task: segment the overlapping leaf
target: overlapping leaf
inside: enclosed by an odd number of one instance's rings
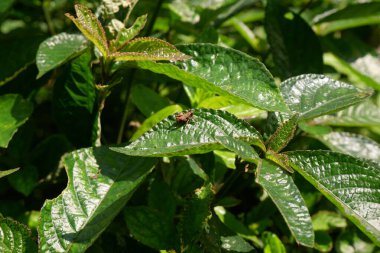
[[[218,142],[218,137],[228,137],[244,141],[257,146],[265,150],[260,134],[253,127],[246,122],[237,118],[233,115],[227,112],[208,109],[195,109],[191,118],[186,122],[177,122],[173,115],[162,121],[151,130],[129,145],[125,147],[111,149],[128,155],[147,156],[176,156],[189,154],[204,153],[223,148],[219,140]]]
[[[238,51],[211,44],[190,44],[177,46],[182,52],[193,57],[189,60],[170,64],[168,63],[159,63],[144,61],[135,62],[134,66],[152,71],[160,74],[164,74],[174,79],[181,81],[187,85],[204,89],[247,103],[255,107],[271,111],[280,111],[284,112],[288,111],[287,107],[284,102],[276,85],[273,78],[265,66],[256,59]]]
[[[285,100],[291,111],[296,113],[300,113],[300,120],[310,119],[322,115],[331,113],[345,108],[361,101],[372,94],[372,91],[368,90],[361,90],[351,85],[337,81],[323,75],[310,74],[306,74],[291,78],[281,83],[280,89]]]
[[[276,205],[287,224],[292,234],[299,243],[306,246],[313,247],[314,243],[314,235],[311,218],[305,203],[297,187],[289,174],[270,161],[262,160],[262,164],[258,168],[257,182],[263,187]]]
[[[71,59],[81,54],[87,47],[87,41],[82,35],[74,34],[61,33],[48,39],[41,43],[39,48],[37,52],[36,62],[39,73],[37,79],[49,71],[65,63]]]
[[[119,33],[116,38],[115,40],[111,41],[111,44],[116,48],[118,48],[124,44],[137,36],[144,27],[146,23],[147,19],[147,15],[143,15],[139,17],[138,17],[130,28],[127,28],[123,27],[117,32]]]
[[[101,53],[102,53],[103,57],[107,57],[109,53],[109,49],[105,32],[101,24],[95,15],[84,5],[76,4],[75,7],[77,18],[67,13],[66,14],[67,17],[70,18],[87,39],[94,43]]]
[[[4,218],[0,216],[0,252],[7,253],[32,253],[37,252],[37,245],[32,239],[30,230],[24,225],[16,221],[9,218]]]
[[[143,159],[136,157],[130,157],[113,152],[104,146],[103,148],[92,148],[77,150],[65,156],[63,161],[65,166],[69,181],[67,188],[55,199],[46,201],[41,211],[41,218],[38,230],[39,234],[39,247],[41,252],[84,252],[89,247],[123,207],[136,189],[153,167],[154,163],[153,159]]]
[[[287,153],[292,166],[296,170],[302,175],[333,203],[357,226],[370,238],[378,245],[380,245],[380,178],[379,174],[380,168],[380,164],[355,158],[344,154],[326,151],[295,151]]]

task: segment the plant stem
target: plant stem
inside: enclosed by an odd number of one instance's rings
[[[50,12],[48,9],[48,8],[50,5],[50,0],[44,0],[42,6],[42,7],[46,21],[48,28],[49,31],[51,35],[57,34],[56,33],[51,17]]]

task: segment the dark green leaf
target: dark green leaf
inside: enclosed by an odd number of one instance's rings
[[[286,253],[286,249],[282,242],[281,241],[277,236],[276,234],[269,232],[264,232],[262,236],[263,237],[264,249],[264,253]]]
[[[12,169],[0,171],[0,178],[7,176],[19,170],[19,168],[14,168],[16,169]]]
[[[27,196],[31,193],[38,183],[38,171],[36,167],[34,166],[26,166],[21,168],[19,172],[8,177],[8,180],[10,184],[16,191],[20,192],[24,195]]]
[[[223,95],[265,110],[286,112],[288,110],[271,75],[264,65],[256,59],[238,51],[211,44],[191,44],[178,46],[176,47],[186,54],[193,57],[189,60],[172,64],[164,63],[157,63],[145,61],[135,62],[133,65],[139,68],[147,69],[160,74],[164,74],[174,79],[181,81],[187,85],[204,89]]]
[[[300,120],[304,120],[314,118],[318,116],[331,113],[345,108],[361,101],[372,94],[372,91],[368,90],[361,90],[351,85],[331,79],[329,77],[322,75],[307,74],[287,79],[287,80],[281,83],[281,92],[290,110],[296,113],[300,113]]]
[[[95,119],[94,112],[95,106],[97,106],[97,102],[94,77],[93,77],[90,65],[91,60],[91,56],[90,52],[86,52],[76,59],[69,65],[65,68],[64,72],[57,81],[54,87],[53,102],[54,116],[61,130],[72,143],[78,147],[82,147],[91,146],[91,135]]]
[[[266,8],[265,29],[268,37],[268,41],[273,55],[273,59],[280,77],[283,79],[302,74],[311,73],[322,73],[323,67],[322,50],[318,38],[306,22],[297,14],[286,10],[286,8],[282,7],[282,1],[272,0],[268,0]],[[305,64],[305,59],[307,59],[307,64]]]
[[[129,207],[125,208],[124,215],[125,220],[130,231],[134,238],[146,245],[155,249],[160,250],[173,250],[179,248],[179,238],[174,223],[169,223],[167,218],[162,214],[155,210],[151,208],[143,206],[138,207]]]
[[[29,229],[24,225],[16,221],[9,218],[4,218],[0,216],[0,252],[7,253],[33,253],[37,252],[37,246],[35,242],[31,238],[31,233]]]
[[[18,128],[25,123],[31,114],[33,110],[33,104],[28,101],[23,99],[20,95],[12,94],[8,94],[6,95],[0,96],[0,147],[6,148],[13,136],[17,131]]]
[[[355,158],[344,154],[327,151],[294,151],[287,153],[293,168],[301,174],[334,204],[357,226],[370,238],[377,244],[380,245],[380,207],[380,194],[379,190],[380,184],[380,178],[379,174],[380,168],[379,164]]]
[[[77,18],[67,13],[66,12],[66,16],[73,21],[73,22],[86,38],[95,44],[95,45],[99,50],[102,53],[103,57],[107,57],[109,55],[109,51],[108,44],[104,29],[99,21],[95,15],[84,5],[76,4],[75,7]]]
[[[216,136],[215,139],[223,146],[227,149],[233,152],[240,157],[245,160],[249,162],[257,163],[259,159],[259,157],[256,151],[247,143],[241,140],[237,139],[227,136]]]
[[[81,35],[61,33],[48,39],[41,43],[39,48],[37,52],[36,61],[37,67],[39,71],[37,78],[39,78],[49,71],[63,64],[84,52],[87,47],[87,40]]]
[[[63,160],[68,177],[69,182],[66,189],[55,199],[46,201],[41,210],[41,218],[38,230],[39,236],[39,247],[41,252],[84,252],[95,240],[124,206],[135,190],[140,184],[151,170],[154,165],[155,160],[144,158],[130,157],[113,152],[106,147],[100,148],[92,148],[77,150],[65,156]]]
[[[170,189],[167,183],[158,179],[157,179],[151,184],[150,189],[148,197],[148,206],[156,210],[162,214],[164,218],[168,220],[169,221],[173,221],[176,210],[176,201],[175,197],[173,193]]]
[[[370,253],[375,252],[377,251],[375,245],[368,240],[362,233],[353,229],[350,229],[345,231],[340,235],[339,236],[335,242],[335,248],[337,253]]]
[[[295,131],[296,130],[299,116],[298,114],[294,114],[290,119],[277,128],[276,132],[270,136],[270,137],[267,141],[267,149],[275,152],[279,152],[293,139]]]
[[[14,0],[4,0],[0,2],[0,16],[4,14],[13,4],[16,1]]]
[[[318,250],[320,252],[329,252],[332,250],[333,246],[333,240],[329,234],[327,232],[323,231],[316,231],[315,234],[315,243],[314,248]]]
[[[380,3],[365,3],[348,5],[346,8],[328,13],[324,13],[315,17],[313,21],[316,25],[316,29],[320,35],[324,35],[336,31],[361,26],[374,24],[378,24],[380,21],[378,18],[380,13]]]
[[[266,160],[262,160],[262,164],[258,166],[257,177],[257,181],[266,191],[279,210],[287,224],[292,234],[298,243],[305,246],[313,247],[314,243],[314,233],[310,216],[308,210],[299,190],[293,181],[291,176],[272,162]]]
[[[131,97],[133,102],[142,113],[147,117],[151,116],[152,114],[157,112],[165,107],[169,106],[170,102],[167,98],[163,97],[158,94],[153,90],[145,86],[141,85],[136,85],[132,87]]]
[[[189,154],[206,153],[217,149],[221,149],[224,147],[217,138],[220,137],[228,137],[238,139],[265,149],[260,134],[249,124],[224,111],[220,111],[208,109],[195,109],[187,111],[192,113],[187,122],[177,122],[175,116],[171,116],[157,124],[152,130],[146,133],[141,137],[127,146],[120,148],[111,148],[111,149],[125,154],[141,156],[154,156],[158,157],[165,156],[177,156]]]
[[[221,247],[227,251],[240,252],[250,252],[255,249],[252,246],[239,236],[235,235],[237,236],[221,236]]]

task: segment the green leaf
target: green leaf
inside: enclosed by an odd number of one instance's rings
[[[105,58],[109,55],[109,50],[106,37],[105,32],[101,24],[95,15],[84,5],[76,4],[75,7],[77,18],[76,18],[68,13],[64,14],[71,20],[83,34],[87,39],[94,43],[99,50]]]
[[[257,164],[258,160],[260,159],[256,151],[247,143],[241,140],[237,139],[227,136],[215,136],[215,139],[222,145],[227,149],[233,152],[239,156],[243,159],[249,162],[252,162]]]
[[[186,122],[177,122],[175,116],[173,115],[162,121],[151,130],[129,145],[119,148],[111,148],[112,150],[129,155],[144,156],[154,156],[158,157],[167,156],[177,156],[189,154],[197,154],[206,153],[218,149],[224,148],[217,139],[217,137],[229,136],[232,138],[243,140],[250,144],[252,144],[264,149],[265,148],[260,135],[253,127],[246,122],[237,118],[231,114],[224,111],[220,111],[208,109],[196,109],[192,110],[193,116]]]
[[[332,11],[328,13],[323,13],[315,17],[313,21],[315,25],[315,30],[321,35],[325,35],[332,32],[345,29],[368,25],[380,23],[378,18],[380,13],[380,3],[365,3],[348,5],[346,8],[340,10]]]
[[[344,154],[327,151],[296,151],[292,152],[287,152],[292,167],[296,170],[313,185],[335,205],[339,208],[342,213],[348,218],[379,246],[380,244],[380,207],[380,193],[379,195],[380,179],[379,174],[380,168],[379,164],[368,161],[358,159]]]
[[[116,48],[122,47],[125,43],[131,40],[137,36],[144,27],[147,21],[147,15],[142,15],[136,19],[132,26],[128,28],[123,27],[117,32],[119,33],[116,38],[115,40],[111,41],[111,45],[112,45]]]
[[[153,114],[142,123],[142,124],[133,135],[130,140],[133,141],[137,139],[150,129],[155,125],[169,116],[184,109],[182,106],[178,105],[170,105]]]
[[[39,236],[39,247],[41,252],[84,252],[95,240],[124,206],[135,190],[151,170],[156,160],[144,158],[130,157],[113,152],[106,147],[100,148],[88,148],[75,151],[65,156],[63,161],[68,177],[68,184],[66,189],[55,199],[46,201],[41,210],[41,218],[38,230]]]
[[[221,247],[227,251],[240,252],[250,252],[254,250],[254,249],[252,246],[239,236],[221,236]]]
[[[60,129],[73,144],[78,147],[82,147],[91,146],[92,135],[91,136],[95,119],[94,112],[95,106],[97,106],[97,102],[94,77],[93,77],[90,64],[91,60],[91,53],[88,51],[77,58],[69,65],[65,67],[64,72],[57,80],[53,92],[53,103],[54,117]]]
[[[144,61],[135,62],[133,66],[169,76],[174,79],[181,81],[187,85],[208,90],[215,93],[232,98],[238,101],[243,102],[262,109],[272,111],[280,111],[284,112],[288,111],[287,107],[284,103],[279,91],[272,76],[262,63],[256,59],[245,54],[239,51],[210,44],[189,44],[176,47],[186,54],[192,57],[190,60],[170,64],[168,63],[159,63]]]
[[[73,34],[61,33],[48,39],[41,43],[39,48],[37,52],[36,61],[37,67],[39,71],[37,78],[39,78],[49,71],[65,63],[74,58],[82,53],[86,50],[87,46],[87,40],[81,35]]]
[[[30,195],[38,183],[38,171],[36,167],[31,165],[27,166],[22,167],[22,168],[19,172],[8,177],[8,180],[11,186],[17,191],[21,193],[26,196]]]
[[[155,91],[148,87],[143,85],[134,85],[131,92],[131,98],[133,102],[142,113],[147,117],[151,116],[153,113],[157,112],[165,107],[170,105],[170,101],[166,98],[161,96],[155,92]]]
[[[0,171],[0,178],[7,176],[19,170],[21,168],[14,168],[16,169],[11,169],[3,171]]]
[[[120,51],[112,54],[113,59],[117,61],[157,61],[162,60],[175,61],[186,60],[191,58],[187,55],[180,52],[177,48],[166,41],[151,37],[143,37],[132,40],[126,43]]]
[[[286,253],[286,249],[282,242],[281,241],[277,236],[276,234],[269,232],[264,232],[262,236],[263,237],[264,249],[264,253]]]
[[[4,218],[0,216],[0,252],[7,253],[32,253],[37,252],[37,247],[36,243],[32,239],[30,230],[24,225],[16,221],[9,218]]]
[[[268,150],[271,150],[275,152],[279,152],[293,139],[295,131],[296,130],[299,116],[296,112],[289,120],[285,122],[280,126],[277,129],[270,137],[267,141],[266,145]]]
[[[335,228],[343,228],[347,227],[347,224],[346,219],[339,214],[335,212],[328,211],[324,211],[322,210],[313,215],[312,218],[313,227],[315,231],[326,231],[328,232]]]
[[[291,111],[296,113],[300,113],[300,120],[304,120],[314,118],[318,116],[341,110],[351,105],[356,104],[372,94],[372,91],[368,90],[360,90],[351,85],[331,79],[323,75],[307,74],[291,78],[281,83],[280,89],[285,100]]]
[[[373,140],[365,136],[357,134],[346,132],[332,132],[324,135],[320,135],[314,136],[318,139],[331,149],[333,151],[339,152],[353,156],[359,158],[371,160],[380,163],[380,145]]]
[[[33,109],[33,104],[28,101],[23,99],[20,95],[12,94],[7,94],[0,97],[0,147],[6,148],[13,136],[17,131],[18,128],[25,123],[32,113]]]
[[[263,187],[276,205],[283,217],[296,241],[300,244],[309,247],[313,247],[314,243],[314,233],[310,216],[308,210],[299,190],[293,181],[291,176],[286,172],[270,161],[262,160],[262,164],[260,164],[258,168],[256,181]]]
[[[319,251],[322,252],[329,252],[332,250],[333,246],[333,241],[332,237],[327,233],[329,232],[321,231],[316,231],[315,234],[315,243],[314,248]]]
[[[275,65],[281,79],[285,79],[294,76],[307,73],[322,73],[323,67],[322,49],[317,36],[316,36],[311,28],[298,14],[288,11],[282,5],[282,1],[273,0],[269,0],[266,7],[265,28],[268,37],[268,41],[272,52]],[[305,64],[305,59],[307,59],[307,64]]]
[[[179,248],[179,237],[173,222],[169,222],[167,218],[162,214],[155,210],[151,208],[143,206],[137,207],[126,207],[124,211],[124,218],[130,231],[134,238],[143,244],[158,250],[171,250]]]
[[[337,253],[370,253],[378,251],[378,250],[375,245],[368,240],[363,234],[358,231],[351,229],[347,230],[346,230],[341,234],[339,235],[335,242],[335,248]]]
[[[14,4],[15,0],[4,0],[0,2],[0,16],[1,16]]]

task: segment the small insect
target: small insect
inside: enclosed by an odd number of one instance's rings
[[[189,112],[182,113],[184,112],[178,113],[179,114],[175,115],[176,121],[178,123],[186,123],[186,124],[192,119],[193,115],[193,111],[191,110],[187,111]]]

